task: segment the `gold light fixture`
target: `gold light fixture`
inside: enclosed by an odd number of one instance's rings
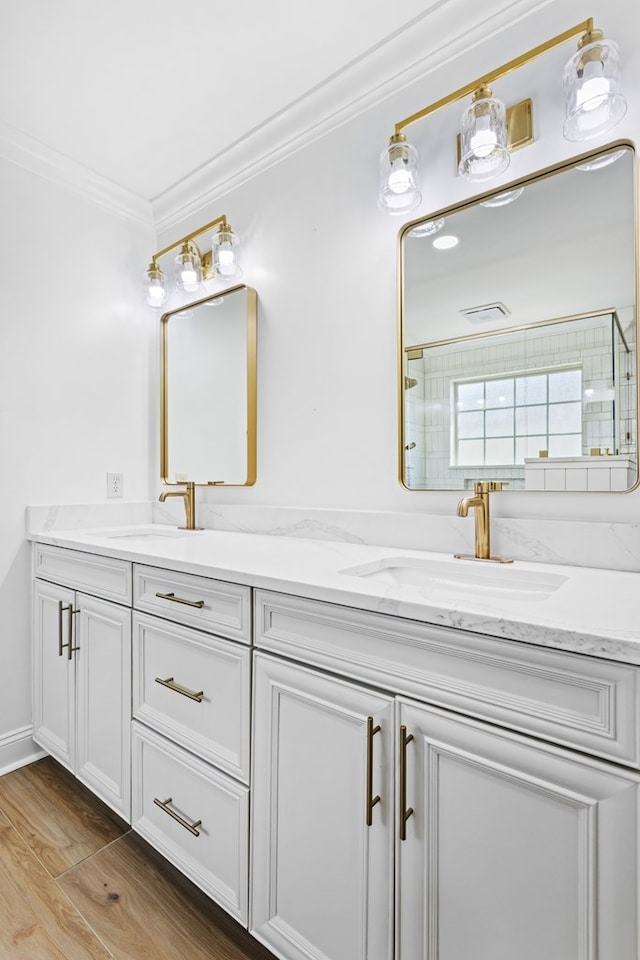
[[[242,274],[238,258],[239,242],[224,214],[182,238],[152,256],[151,261],[145,273],[145,303],[152,308],[159,309],[166,304],[168,288],[167,278],[158,261],[167,254],[179,248],[179,252],[175,258],[177,269],[175,278],[177,289],[182,293],[195,294],[200,292],[204,281],[219,277],[229,281],[239,278]],[[218,228],[211,236],[211,250],[202,252],[195,239],[205,233],[211,231],[216,227]]]
[[[532,102],[527,99],[507,109],[493,94],[490,84],[578,35],[578,50],[565,66],[563,76],[566,110],[564,134],[568,140],[583,140],[605,134],[623,118],[627,107],[620,81],[619,53],[616,44],[603,38],[602,31],[594,29],[593,19],[589,18],[397,123],[388,145],[380,156],[380,186],[378,207],[390,215],[404,215],[415,209],[421,202],[417,150],[406,140],[405,128],[444,107],[471,95],[471,104],[463,113],[458,144],[458,175],[474,182],[486,181],[500,174],[508,167],[511,152],[532,142]]]

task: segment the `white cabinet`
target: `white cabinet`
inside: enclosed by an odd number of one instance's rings
[[[637,877],[638,775],[619,768],[400,698],[397,705],[399,763],[398,824],[405,822],[406,839],[397,841],[397,960],[492,960],[496,958],[532,960],[638,960]]]
[[[71,771],[124,819],[130,819],[130,754],[131,612],[127,607],[56,584],[37,579],[34,588],[33,655],[33,738],[37,742]]]
[[[511,644],[291,597],[259,592],[256,607],[257,643],[274,651],[256,654],[253,781],[252,872],[253,889],[252,932],[285,960],[376,960],[393,955],[402,960],[638,960],[640,942],[637,917],[640,775],[628,766],[637,766],[637,670],[629,666]],[[373,809],[373,827],[363,826],[368,787],[366,722],[368,717],[382,730],[374,736],[373,791],[383,798]],[[627,767],[586,755],[585,742],[604,755],[628,756]],[[295,650],[298,658],[320,664],[324,671],[277,658]],[[518,727],[545,733],[547,740],[506,729],[510,716]],[[329,675],[331,669],[370,681],[366,687]],[[470,708],[493,722],[463,716],[465,687]],[[395,914],[395,946],[390,950],[387,925]],[[427,701],[447,697],[457,709],[443,709]],[[395,836],[395,850],[378,836],[391,828]],[[550,743],[553,736],[575,746],[573,750]],[[388,696],[371,688],[372,678],[389,691]],[[411,669],[398,654],[408,647]]]
[[[249,786],[251,663],[251,609],[249,588],[186,573],[134,564],[133,681],[132,825],[135,830],[245,927],[248,921],[249,877]]]
[[[280,956],[296,960],[309,957],[336,960],[384,960],[392,956],[393,742],[391,736],[393,705],[391,697],[259,654],[255,656],[254,753],[252,792],[252,907],[251,932]]]

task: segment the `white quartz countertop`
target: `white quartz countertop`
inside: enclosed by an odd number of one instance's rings
[[[457,560],[448,554],[338,542],[208,530],[191,532],[156,524],[147,526],[30,533],[29,540],[175,570],[403,618],[640,665],[640,573],[519,561],[506,565]],[[342,572],[351,568],[363,569],[364,575]],[[414,582],[395,582],[403,577]]]

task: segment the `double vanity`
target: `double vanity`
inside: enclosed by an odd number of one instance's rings
[[[290,960],[490,960],[638,960],[638,827],[640,772],[640,632],[634,611],[638,574],[531,563],[482,564],[424,551],[157,526],[34,534],[34,738],[277,956]]]

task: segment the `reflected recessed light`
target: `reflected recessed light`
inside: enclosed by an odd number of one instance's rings
[[[445,250],[452,249],[460,243],[460,237],[453,235],[443,235],[433,240],[432,243],[433,247],[439,250]]]

